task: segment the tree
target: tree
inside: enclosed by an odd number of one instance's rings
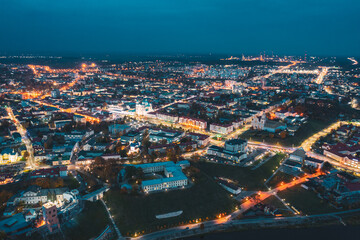
[[[280,136],[282,139],[286,138],[287,134],[287,132],[286,131],[282,131],[280,134]]]
[[[57,188],[64,187],[64,181],[61,177],[57,177],[59,178],[53,179],[51,181],[51,188]]]
[[[189,144],[186,148],[186,152],[187,150],[188,152],[192,150],[194,148],[190,145]]]
[[[326,160],[321,168],[321,171],[324,172],[326,172],[332,169],[332,165],[328,162]]]
[[[52,149],[53,145],[53,139],[50,137],[48,137],[48,138],[44,144],[44,148],[47,149]]]
[[[136,170],[135,175],[137,179],[143,179],[144,175],[143,169],[141,168],[136,168]]]
[[[136,170],[137,168],[133,166],[127,166],[125,169],[125,178],[127,179],[131,178],[136,175],[137,170]]]
[[[4,203],[8,201],[13,195],[12,193],[5,190],[2,190],[0,193],[0,203]]]
[[[29,155],[28,151],[25,151],[23,156],[25,160],[26,159],[30,156]]]
[[[148,150],[148,149],[151,145],[150,139],[149,137],[148,130],[146,130],[144,134],[145,137],[144,137],[142,141],[142,145],[144,149],[144,153],[145,151],[147,154]]]
[[[122,187],[120,191],[120,193],[125,194],[129,193],[128,192],[127,188],[123,187]]]
[[[42,188],[50,188],[50,179],[48,178],[37,178],[35,181],[35,185],[36,185]]]
[[[170,161],[176,162],[177,161],[177,157],[175,153],[175,150],[173,149],[168,149],[166,154],[169,161]]]
[[[7,234],[5,233],[6,232],[1,230],[0,233],[0,240],[3,240],[7,239]]]
[[[94,158],[94,161],[91,165],[91,169],[92,169],[103,166],[105,163],[105,159],[100,156],[98,156]]]
[[[151,162],[154,162],[157,157],[158,159],[158,153],[155,151],[154,151],[150,154],[150,158]]]

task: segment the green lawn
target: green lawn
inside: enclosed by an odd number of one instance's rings
[[[269,197],[263,201],[261,202],[264,204],[272,206],[278,209],[281,214],[286,217],[293,216],[294,216],[294,214],[286,208],[286,207],[278,198],[274,196],[271,196]]]
[[[136,232],[141,234],[150,232],[187,223],[196,219],[209,219],[214,218],[220,213],[229,212],[235,209],[235,201],[229,197],[229,193],[221,187],[211,178],[198,171],[196,175],[195,184],[189,188],[158,193],[152,193],[145,195],[130,195],[122,193],[118,190],[113,189],[107,192],[104,197],[111,212],[114,216],[115,221],[123,235],[127,236],[132,235]],[[176,217],[158,220],[155,216],[161,214],[178,211],[183,210],[182,215]]]
[[[63,228],[64,233],[67,239],[87,240],[99,235],[105,230],[106,226],[111,224],[109,218],[103,205],[100,201],[90,202],[86,201],[85,206],[82,212],[73,219],[66,223]]]
[[[285,154],[281,153],[278,153],[265,163],[261,166],[255,170],[251,170],[251,167],[242,167],[226,165],[219,164],[207,162],[202,162],[194,163],[194,165],[204,172],[210,176],[215,177],[225,177],[236,181],[243,187],[247,190],[264,190],[264,179],[270,177],[277,166],[279,166],[280,161],[285,158]]]
[[[286,208],[282,202],[277,198],[275,196],[271,196],[267,198],[263,201],[261,202],[264,204],[270,205],[276,208],[282,209]]]
[[[339,211],[330,205],[325,201],[319,198],[315,192],[307,190],[298,185],[292,188],[283,191],[278,193],[279,198],[280,197],[293,206],[299,211],[305,214],[319,214],[332,212]]]
[[[64,186],[69,188],[70,190],[75,189],[81,186],[80,185],[80,184],[73,175],[69,174],[69,176],[68,176],[63,179],[64,181]]]
[[[282,182],[286,183],[291,182],[294,177],[294,176],[289,174],[278,171],[271,179],[266,185],[272,188],[279,186],[280,183]]]
[[[331,125],[334,121],[327,121],[310,120],[299,129],[294,136],[288,136],[283,139],[279,137],[275,137],[273,138],[269,137],[269,133],[264,131],[250,130],[245,132],[239,136],[240,138],[249,139],[262,142],[263,141],[270,144],[280,144],[284,146],[300,146],[303,141],[314,134]]]

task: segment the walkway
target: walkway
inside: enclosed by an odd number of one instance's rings
[[[102,198],[101,201],[103,204],[107,212],[113,226],[116,232],[118,237],[117,239],[124,239],[120,232],[120,231],[115,223],[115,222],[112,215],[111,216],[110,210],[107,206],[104,200]]]

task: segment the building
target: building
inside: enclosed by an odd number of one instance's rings
[[[181,170],[191,165],[187,160],[183,161],[180,161],[175,164],[174,162],[162,162],[134,165],[136,167],[142,168],[144,173],[152,173],[163,172],[165,177],[151,180],[142,181],[142,190],[146,193],[157,191],[162,191],[170,189],[182,188],[188,185],[188,179]]]
[[[60,93],[59,89],[55,89],[51,91],[51,97],[54,98],[59,98],[60,97]]]
[[[216,162],[224,163],[237,164],[241,164],[243,160],[247,159],[247,141],[239,138],[237,139],[226,140],[224,147],[221,147],[213,145],[208,148],[207,153],[208,156],[210,160],[212,160]]]
[[[323,154],[328,157],[336,160],[346,165],[353,167],[360,168],[360,156],[359,158],[360,150],[360,144],[353,145],[349,146],[343,143],[336,143],[338,144],[332,146],[328,145],[324,145],[323,147],[324,149]]]
[[[136,131],[130,131],[120,137],[122,143],[130,143],[140,141],[142,138],[142,134],[140,132]]]
[[[170,143],[179,142],[182,136],[183,138],[184,134],[184,133],[179,131],[160,129],[150,129],[149,132],[149,138],[151,142],[160,142],[164,140],[166,140],[167,143]]]
[[[208,148],[207,153],[210,158],[210,160],[212,160],[216,162],[224,163],[239,164],[241,163],[241,161],[247,158],[247,154],[245,153],[232,152],[227,150],[224,148],[213,145]],[[216,158],[214,159],[211,157],[215,156]]]
[[[187,127],[193,128],[196,129],[205,130],[207,127],[207,122],[203,120],[199,119],[192,118],[186,117],[179,117],[179,123]]]
[[[265,115],[264,113],[261,117],[254,117],[252,120],[251,124],[253,129],[267,131],[271,133],[275,133],[279,131],[286,130],[287,128],[286,124],[279,122],[271,120],[268,120]]]
[[[159,153],[167,153],[165,152],[169,149],[171,149],[175,147],[175,144],[171,144],[173,143],[169,144],[162,144],[150,146],[148,149],[150,155],[151,154],[154,152]]]
[[[323,160],[313,158],[309,157],[306,157],[303,162],[303,165],[308,166],[310,166],[314,168],[319,169],[323,166],[324,162]]]
[[[216,178],[216,180],[219,184],[221,186],[226,190],[235,195],[240,194],[242,190],[241,187],[226,179],[222,178]]]
[[[0,156],[0,164],[9,163],[13,163],[18,161],[20,157],[18,153],[14,150],[16,149],[6,148],[2,150]]]
[[[79,123],[86,124],[86,118],[85,117],[80,115],[74,114],[73,118],[76,123]]]
[[[300,147],[290,154],[289,159],[300,162],[301,163],[303,162],[306,157],[306,153],[302,147]]]
[[[162,120],[165,121],[173,123],[175,123],[179,121],[179,117],[174,115],[167,114],[161,113],[156,113],[156,116],[157,118]]]
[[[246,152],[247,150],[247,141],[239,138],[237,139],[232,139],[225,142],[225,149],[232,152]]]
[[[26,219],[22,213],[19,213],[9,218],[5,218],[5,219],[0,221],[0,229],[6,233],[7,237],[12,236],[16,236],[24,234],[32,230],[32,224],[30,221],[26,221]],[[16,239],[20,238],[19,236],[18,238],[14,238]]]
[[[109,126],[108,129],[111,134],[111,135],[116,136],[117,134],[121,134],[121,135],[125,134],[131,130],[130,126],[129,126],[125,124],[113,124]]]
[[[61,129],[66,125],[71,123],[73,121],[69,119],[67,120],[60,120],[54,121],[54,125],[55,129]]]
[[[231,124],[224,125],[216,124],[210,124],[210,131],[221,134],[225,135],[230,133],[234,130],[234,126]]]
[[[75,131],[70,131],[72,132],[68,132],[64,134],[64,137],[66,141],[76,141],[76,142],[80,141],[84,138],[86,134],[85,132]]]
[[[210,141],[210,136],[202,134],[194,133],[189,133],[188,136],[191,137],[192,140],[197,142],[198,147],[204,147],[208,145]]]
[[[292,159],[288,159],[284,161],[282,165],[283,166],[291,169],[295,171],[299,171],[297,172],[301,171],[302,165],[302,163],[298,161],[290,160]]]
[[[49,202],[62,202],[63,200],[63,194],[69,189],[65,188],[45,189],[41,189],[40,187],[36,186],[31,186],[26,190],[21,192],[13,197],[12,204],[16,204],[22,201],[26,204],[31,204],[31,205],[40,203],[40,202],[44,203]]]
[[[58,217],[58,213],[57,208],[55,204],[50,202],[45,204],[44,204],[42,208],[43,212],[43,219],[45,222],[45,224],[50,232],[52,232],[58,229],[60,229],[60,225]]]
[[[265,114],[263,114],[259,117],[257,116],[252,119],[251,125],[253,129],[259,130],[263,130],[266,120],[267,120]]]
[[[136,106],[136,114],[139,115],[146,115],[148,113],[153,111],[152,104],[147,101],[143,101],[142,103],[138,103],[137,101]]]
[[[67,175],[67,167],[65,166],[61,166],[59,167],[49,168],[45,168],[32,171],[30,174],[30,178],[40,178],[51,177],[49,178],[56,177],[66,177]]]

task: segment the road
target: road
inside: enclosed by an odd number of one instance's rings
[[[271,76],[275,74],[280,73],[286,69],[290,68],[290,67],[294,66],[299,62],[293,61],[292,60],[291,64],[284,66],[280,67],[277,69],[268,74],[261,76],[257,76],[253,78],[253,80],[257,80],[263,78],[269,78]]]
[[[70,109],[66,109],[59,107],[59,106],[44,102],[45,101],[34,100],[30,100],[41,105],[57,108],[61,111],[63,112],[72,113],[75,115],[81,116],[85,118],[87,122],[95,122],[99,123],[100,121],[100,119],[92,116],[76,112],[75,112]]]
[[[37,169],[38,167],[38,166],[35,162],[34,155],[34,151],[33,146],[31,141],[28,137],[27,134],[27,130],[22,126],[13,113],[13,111],[9,105],[6,109],[10,118],[14,123],[18,131],[22,137],[22,141],[23,141],[29,154],[28,158],[27,159],[27,165],[32,169]]]
[[[182,103],[182,102],[190,100],[195,98],[197,96],[191,96],[189,97],[184,99],[173,101],[175,102],[170,103],[160,107],[160,108],[152,110],[154,111],[154,112],[159,110],[173,105],[178,103]]]
[[[329,68],[327,67],[323,67],[322,70],[318,76],[315,80],[315,83],[320,84],[322,84],[325,76],[327,75]]]

